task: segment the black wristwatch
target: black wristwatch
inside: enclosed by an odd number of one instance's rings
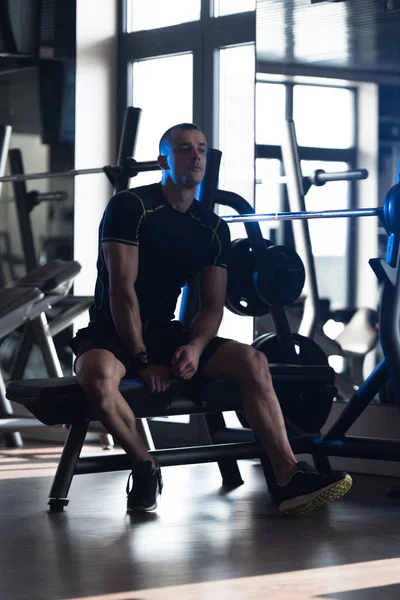
[[[150,365],[150,361],[147,352],[140,352],[136,355],[135,360],[135,365],[138,370],[148,368]]]

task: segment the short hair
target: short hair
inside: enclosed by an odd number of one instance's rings
[[[179,129],[188,130],[196,130],[201,131],[201,128],[197,124],[191,123],[183,123],[172,126],[168,129],[162,136],[159,143],[159,151],[160,155],[164,154],[167,150],[166,146],[170,145],[171,140],[171,136],[172,132]]]

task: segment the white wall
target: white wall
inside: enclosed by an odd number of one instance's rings
[[[75,169],[99,167],[109,164],[115,164],[116,130],[116,60],[117,4],[116,0],[86,0],[77,4],[77,23],[76,38],[77,48],[76,71],[76,114]],[[76,295],[93,295],[96,273],[97,243],[98,225],[107,202],[113,193],[105,174],[79,176],[75,178],[74,247],[74,257],[82,264],[82,272],[75,282],[74,290]]]
[[[379,113],[378,98],[378,86],[370,83],[363,83],[358,85],[359,111],[359,155],[357,167],[369,169],[369,178],[358,183],[358,207],[369,208],[379,206],[378,187],[378,152],[379,148],[378,137],[378,117]],[[359,231],[357,253],[357,295],[356,302],[357,306],[366,306],[376,309],[378,302],[378,283],[376,277],[368,263],[369,259],[378,257],[378,219],[370,217],[357,219]]]

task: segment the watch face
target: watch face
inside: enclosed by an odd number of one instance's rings
[[[148,366],[149,362],[149,361],[147,353],[142,352],[137,355],[137,359],[140,365],[144,366]]]

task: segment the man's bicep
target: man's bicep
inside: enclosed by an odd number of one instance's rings
[[[215,254],[213,260],[212,264],[219,267],[227,268],[229,256],[231,249],[231,241],[230,230],[228,224],[221,219],[220,219],[217,226],[215,230],[214,245]]]
[[[214,266],[206,266],[203,270],[201,280],[201,304],[202,308],[209,308],[222,309],[225,301],[227,281],[227,272],[225,268]]]
[[[142,200],[135,194],[129,191],[125,191],[112,197],[106,208],[103,219],[100,234],[101,242],[118,242],[124,244],[129,244],[138,245],[140,229],[144,219],[145,213],[145,209]]]
[[[105,242],[102,246],[105,261],[109,276],[109,285],[110,293],[117,293],[121,291],[131,291],[136,280],[138,271],[138,246],[114,242]]]

